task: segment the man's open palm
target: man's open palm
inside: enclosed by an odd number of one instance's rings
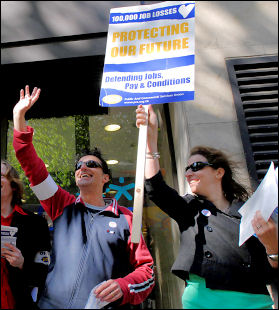
[[[38,99],[40,94],[41,90],[36,87],[33,90],[32,94],[30,96],[29,87],[27,84],[25,87],[25,94],[24,96],[24,91],[22,88],[20,91],[20,99],[14,108],[14,114],[21,113],[25,114],[33,105]]]

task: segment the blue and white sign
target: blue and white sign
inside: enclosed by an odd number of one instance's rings
[[[111,9],[104,68],[100,96],[100,105],[104,107],[129,106],[144,104],[159,104],[169,102],[185,101],[194,99],[194,71],[195,57],[194,53],[195,47],[194,31],[195,1],[168,1],[155,4]]]

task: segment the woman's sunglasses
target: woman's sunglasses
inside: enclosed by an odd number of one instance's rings
[[[88,168],[103,168],[101,164],[93,160],[89,160],[89,161],[84,162],[82,161],[78,161],[80,162],[76,163],[75,169],[76,171],[80,169],[84,163]]]
[[[204,162],[194,162],[194,163],[190,165],[185,168],[185,173],[190,169],[194,172],[198,171],[202,169],[207,166],[213,166],[212,164]]]

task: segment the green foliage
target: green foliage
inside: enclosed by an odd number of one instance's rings
[[[73,170],[74,170],[75,150],[76,152],[75,143],[75,117],[66,117],[64,118],[39,119],[29,120],[28,125],[34,128],[33,143],[38,155],[44,162],[49,172],[53,178],[61,187],[74,193],[76,191],[75,186],[75,182]],[[15,153],[12,145],[13,131],[13,125],[11,121],[9,124],[8,136],[7,155],[8,161],[16,168],[19,173],[24,184],[24,191],[25,193],[24,198],[28,204],[39,203],[29,186],[29,182],[20,166],[20,165],[15,156]]]

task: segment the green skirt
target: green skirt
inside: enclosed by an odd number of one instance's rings
[[[269,295],[259,294],[254,294],[242,292],[221,290],[206,288],[205,279],[198,276],[194,274],[190,274],[190,278],[187,282],[187,285],[185,289],[182,297],[182,301],[183,309],[272,309],[273,301]]]

